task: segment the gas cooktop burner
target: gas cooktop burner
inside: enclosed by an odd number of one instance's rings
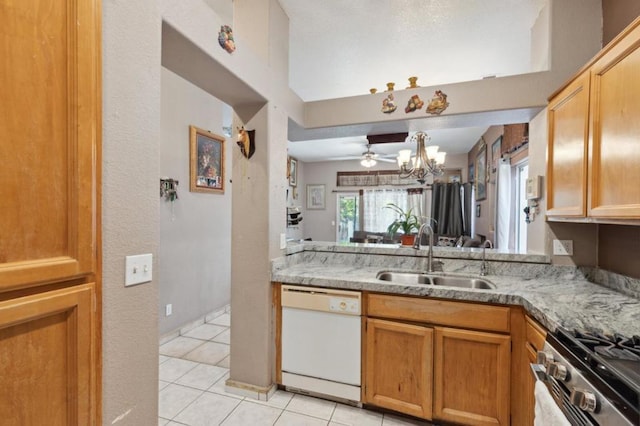
[[[640,336],[635,336],[628,338],[617,334],[612,336],[608,335],[594,334],[585,333],[578,331],[574,331],[573,335],[577,340],[591,351],[603,356],[613,359],[619,359],[635,361],[640,361]]]
[[[571,331],[558,328],[555,335],[559,342],[583,364],[582,368],[597,376],[615,392],[631,403],[631,407],[638,407],[640,402],[640,336],[627,337],[619,335],[607,335],[585,332],[577,330]]]

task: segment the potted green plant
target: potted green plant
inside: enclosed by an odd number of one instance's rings
[[[388,233],[392,236],[396,234],[398,230],[402,230],[403,234],[401,238],[402,245],[413,245],[416,236],[411,231],[418,231],[420,227],[420,223],[418,217],[412,213],[412,208],[408,209],[406,212],[399,206],[393,203],[388,203],[384,208],[392,209],[399,217],[389,225],[387,229]]]

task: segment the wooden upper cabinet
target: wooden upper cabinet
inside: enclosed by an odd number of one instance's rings
[[[589,107],[589,73],[586,72],[575,80],[552,99],[548,107],[548,124],[549,130],[547,160],[547,216],[575,217],[584,217],[586,212],[587,182],[587,151]]]
[[[100,118],[100,6],[98,0],[24,0],[3,2],[0,8],[0,82],[0,159],[0,198],[3,206],[0,210],[0,292],[90,274],[96,270],[97,232],[99,214],[98,197]]]
[[[510,336],[484,332],[438,327],[434,327],[435,336],[434,375],[434,398],[433,415],[435,419],[466,425],[508,425],[510,421],[510,392],[511,340]]]
[[[430,420],[432,416],[433,343],[433,329],[422,326],[369,318],[367,319],[365,371],[365,402]]]
[[[590,189],[588,215],[594,217],[621,218],[640,218],[640,40],[640,19],[637,19],[591,67],[591,124],[589,146],[590,165],[589,172]]]

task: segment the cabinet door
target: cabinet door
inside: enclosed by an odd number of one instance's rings
[[[486,425],[509,425],[510,403],[510,336],[491,333],[435,327],[434,402],[434,418],[461,424]]]
[[[587,180],[587,152],[589,108],[589,73],[585,72],[552,99],[548,107],[548,126],[549,130],[547,160],[547,215],[563,217],[584,217],[586,212]]]
[[[20,0],[1,3],[0,12],[0,83],[0,160],[0,198],[4,206],[0,209],[0,292],[94,273],[97,267],[98,200],[100,115],[100,4],[99,0]]]
[[[591,159],[589,172],[590,176],[589,215],[595,217],[620,218],[640,218],[640,119],[640,48],[640,21],[636,21],[636,27],[629,28],[623,38],[599,59],[591,68],[591,118],[592,128],[590,132],[589,154]]]
[[[432,418],[432,409],[433,329],[426,327],[376,319],[367,319],[367,327],[365,381],[365,402],[407,414],[427,419]]]
[[[0,389],[0,422],[4,425],[89,425],[97,423],[95,409],[97,405],[95,390],[96,372],[91,368],[96,355],[93,331],[95,319],[94,306],[94,284],[86,284],[69,288],[47,292],[0,302],[0,375],[2,382]]]

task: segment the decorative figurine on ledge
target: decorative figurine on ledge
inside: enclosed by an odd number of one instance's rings
[[[234,52],[236,48],[231,27],[227,25],[222,25],[220,31],[218,35],[218,39],[220,46],[230,54]]]
[[[392,93],[389,93],[387,97],[383,100],[382,104],[382,108],[381,111],[388,114],[393,113],[397,108],[394,101],[394,97]]]
[[[255,130],[245,130],[243,126],[238,129],[238,136],[237,143],[242,153],[247,159],[251,158],[255,151],[255,144],[254,140]]]
[[[417,109],[421,109],[424,105],[424,101],[422,101],[419,97],[419,95],[413,95],[409,100],[407,105],[405,108],[405,113],[408,113],[416,111]]]
[[[435,95],[431,100],[426,109],[427,114],[433,114],[438,115],[442,113],[449,105],[447,101],[447,95],[440,90],[436,90]]]

